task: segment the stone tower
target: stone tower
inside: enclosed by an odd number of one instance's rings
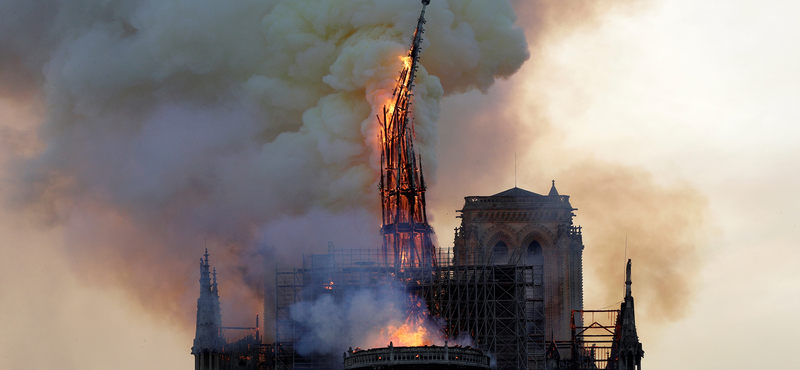
[[[583,246],[580,227],[574,226],[572,220],[576,209],[570,205],[569,196],[559,195],[554,182],[548,195],[541,195],[515,187],[491,196],[473,196],[465,198],[465,204],[461,212],[462,224],[456,231],[453,262],[458,265],[507,265],[542,266],[543,280],[544,330],[548,341],[567,341],[571,339],[570,323],[572,310],[583,310],[582,257]]]
[[[209,254],[206,248],[204,258],[200,258],[200,296],[197,302],[197,312],[196,335],[191,352],[195,357],[195,370],[216,370],[221,368],[221,359],[220,355],[223,349],[224,341],[221,335],[221,316],[219,296],[215,269],[211,272],[208,258]]]

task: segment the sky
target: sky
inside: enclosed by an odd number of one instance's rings
[[[646,353],[642,366],[651,369],[682,368],[790,368],[789,360],[772,355],[790,350],[791,334],[800,328],[800,283],[797,216],[800,209],[797,172],[800,83],[800,35],[794,30],[800,7],[791,2],[705,1],[662,1],[635,7],[618,7],[602,15],[597,22],[549,39],[538,64],[526,64],[516,76],[497,87],[539,102],[545,109],[538,119],[550,123],[548,150],[553,150],[552,166],[578,152],[601,161],[622,164],[648,171],[659,184],[684,183],[700,192],[707,201],[707,241],[699,250],[699,272],[691,301],[680,318],[661,324],[645,312],[637,311],[639,333]],[[550,178],[532,175],[529,165],[548,166],[534,156],[524,156],[526,148],[517,148],[517,185],[541,193],[547,192]],[[593,248],[591,226],[582,216],[580,205],[588,200],[578,198],[570,183],[559,181],[555,171],[550,171],[561,194],[569,194],[578,209],[576,222],[585,226],[586,264]],[[628,256],[633,254],[634,292],[638,307],[643,305],[642,284],[636,285],[637,265],[636,250],[644,247],[639,240],[628,238]],[[505,151],[508,165],[499,176],[510,187],[513,181],[510,152]],[[591,298],[592,273],[586,279],[587,307],[606,305]],[[530,106],[511,103],[508,108],[523,116]],[[490,186],[477,186],[470,194],[492,194]],[[619,235],[619,248],[624,244],[624,235]],[[442,116],[448,116],[447,101]],[[453,154],[453,166],[459,157]]]
[[[597,5],[596,9],[565,8],[562,16],[538,12],[522,3],[514,3],[529,44],[530,57],[516,73],[501,78],[491,87],[443,97],[438,115],[437,172],[429,191],[430,213],[440,246],[450,243],[464,195],[492,195],[515,185],[539,193],[547,193],[552,179],[577,209],[576,223],[584,227],[586,308],[598,308],[618,303],[605,284],[622,276],[625,254],[632,259],[639,334],[646,354],[642,364],[648,369],[687,368],[790,368],[790,347],[800,326],[800,282],[797,216],[800,206],[796,168],[800,88],[800,36],[795,32],[800,6],[788,1],[673,1]],[[152,303],[141,293],[158,287],[159,273],[139,267],[110,275],[101,261],[115,258],[113,249],[75,247],[75,243],[99,243],[83,234],[94,230],[85,224],[114,225],[117,231],[98,239],[129,238],[132,244],[155,243],[121,209],[135,213],[139,208],[104,208],[100,211],[79,212],[67,222],[44,221],[37,215],[7,206],[0,213],[0,275],[5,283],[0,293],[1,356],[13,367],[41,369],[60,368],[142,368],[191,368],[192,312],[182,321],[173,315],[196,297],[195,259],[173,268],[185,278],[164,286],[190,292]],[[42,149],[27,127],[40,125],[52,107],[37,100],[3,97],[0,101],[0,120],[3,124],[3,193],[15,190],[13,155],[24,156]],[[146,254],[155,265],[162,257],[171,268],[176,262],[169,253]],[[70,209],[73,198],[59,197],[53,206]],[[119,252],[119,259],[139,258],[132,248]],[[301,217],[300,225],[328,218],[324,215]],[[267,218],[274,229],[292,222]],[[564,26],[541,27],[541,23],[563,22]],[[101,263],[83,263],[95,256]],[[678,269],[660,269],[659,262]]]

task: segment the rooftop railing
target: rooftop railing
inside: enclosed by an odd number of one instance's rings
[[[448,346],[397,347],[389,346],[390,347],[362,350],[351,350],[344,353],[344,370],[367,368],[372,368],[380,366],[403,365],[415,365],[427,364],[448,365],[478,369],[490,369],[490,359],[481,350],[466,347]]]

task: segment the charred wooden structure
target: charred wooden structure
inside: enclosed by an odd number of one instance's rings
[[[379,139],[381,150],[381,176],[379,184],[382,212],[382,223],[381,232],[383,239],[382,251],[385,263],[400,269],[407,268],[416,268],[436,265],[435,250],[431,236],[434,230],[428,225],[425,195],[426,187],[423,174],[421,157],[416,156],[413,143],[414,132],[412,110],[413,90],[425,21],[425,9],[429,1],[424,0],[422,9],[408,54],[404,59],[404,65],[392,94],[392,100],[383,106],[383,117],[377,117],[381,127]]]

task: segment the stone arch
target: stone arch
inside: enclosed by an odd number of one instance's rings
[[[478,263],[482,251],[479,242],[474,235],[468,240],[467,245],[466,252],[464,257],[464,261],[468,264],[473,264]]]
[[[526,265],[544,265],[544,250],[553,248],[552,239],[546,236],[547,230],[540,227],[529,227],[525,235],[521,240],[520,247]]]
[[[489,246],[489,244],[492,240],[491,239],[496,237],[498,233],[504,233],[506,238],[507,238],[506,242],[511,249],[517,246],[517,239],[519,235],[517,231],[506,225],[502,224],[496,224],[484,232],[481,238],[481,243],[484,245]]]
[[[508,264],[512,253],[516,247],[515,238],[505,230],[497,230],[488,238],[486,243],[483,244],[487,257],[487,261],[493,264],[503,265]]]
[[[530,266],[538,265],[539,266],[544,266],[544,257],[542,245],[536,239],[532,239],[527,246],[523,246],[523,258],[525,265]]]
[[[540,225],[533,224],[529,224],[521,230],[519,234],[524,236],[519,240],[521,241],[520,246],[526,246],[533,240],[537,240],[542,245],[544,249],[555,246],[556,237],[551,230]]]

